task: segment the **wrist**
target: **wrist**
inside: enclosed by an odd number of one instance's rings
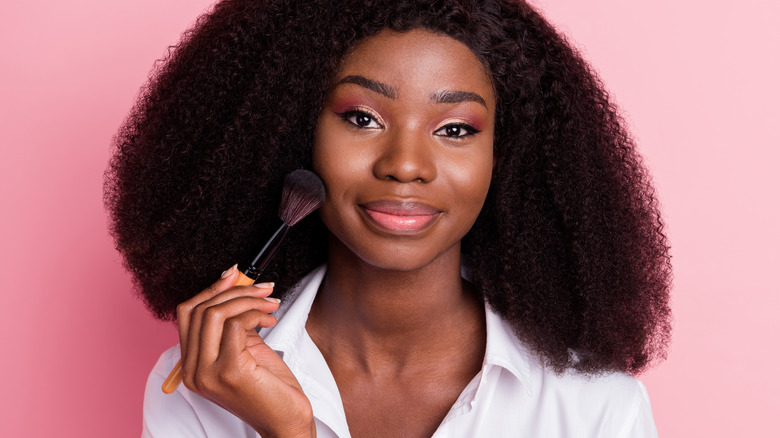
[[[311,418],[306,421],[297,422],[296,424],[287,424],[280,427],[275,427],[270,429],[262,428],[254,428],[261,436],[263,438],[316,438],[316,425],[312,416]]]

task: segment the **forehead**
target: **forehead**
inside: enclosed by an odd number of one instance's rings
[[[402,94],[404,88],[447,89],[470,91],[481,91],[493,100],[491,79],[482,63],[466,45],[448,36],[434,33],[423,29],[417,29],[401,33],[385,30],[360,42],[343,60],[336,79],[351,75],[360,75],[397,87]]]

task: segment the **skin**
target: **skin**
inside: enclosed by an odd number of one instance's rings
[[[223,407],[250,425],[264,437],[305,437],[316,436],[311,406],[295,377],[283,361],[256,333],[255,326],[270,327],[276,324],[276,318],[268,314],[278,309],[280,300],[268,297],[273,291],[273,283],[261,283],[251,286],[231,287],[237,282],[239,271],[234,266],[224,272],[219,280],[202,292],[177,307],[182,363],[182,383],[190,390]]]
[[[460,274],[460,241],[476,220],[488,192],[493,166],[493,133],[495,98],[489,76],[476,56],[461,42],[423,30],[401,33],[385,31],[360,43],[345,59],[336,74],[318,122],[313,155],[314,168],[326,185],[328,197],[319,214],[330,232],[328,268],[305,327],[329,365],[339,389],[352,436],[431,436],[465,387],[480,370],[485,348],[484,303]],[[236,273],[229,272],[213,286],[179,307],[180,334],[185,385],[236,414],[265,436],[313,436],[315,432],[311,407],[291,372],[251,329],[255,326],[273,326],[276,302],[266,301],[270,288],[232,287]]]

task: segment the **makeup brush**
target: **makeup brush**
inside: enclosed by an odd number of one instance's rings
[[[238,265],[239,273],[235,286],[250,285],[257,281],[273,255],[279,247],[290,228],[318,208],[324,203],[326,196],[324,185],[320,178],[312,172],[305,170],[296,170],[286,175],[278,215],[281,222],[269,239],[262,245],[258,245],[255,251],[252,251],[253,256],[245,262]],[[163,392],[169,394],[175,391],[182,379],[181,370],[181,361],[180,359],[162,385]]]

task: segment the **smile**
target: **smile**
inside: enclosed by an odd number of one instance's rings
[[[394,234],[413,234],[424,230],[430,226],[437,217],[441,214],[440,210],[425,204],[412,202],[375,201],[360,205],[361,208],[371,222],[384,231]]]

